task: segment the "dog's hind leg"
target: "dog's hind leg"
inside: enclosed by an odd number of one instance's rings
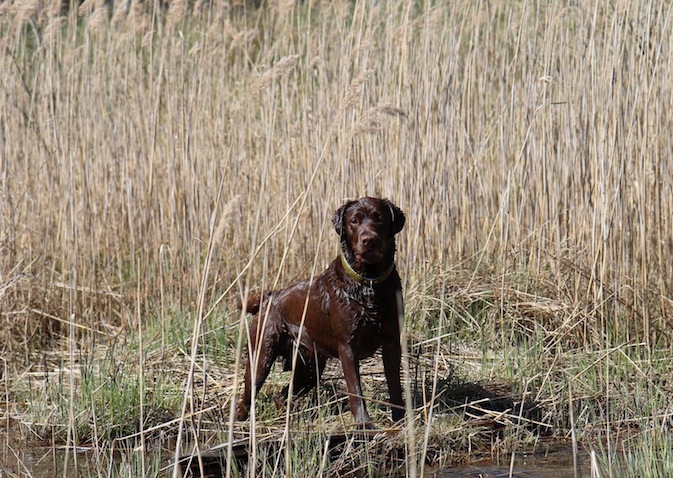
[[[297,362],[292,373],[293,377],[293,395],[298,396],[306,394],[317,385],[326,365],[327,357],[317,353],[312,357],[306,357],[307,353],[304,356],[300,354],[297,358]],[[289,390],[289,385],[284,388],[283,393],[287,398]],[[291,361],[289,365],[291,366]]]
[[[244,420],[248,417],[252,399],[253,381],[255,393],[259,391],[269,374],[273,364],[277,356],[276,345],[278,342],[278,331],[268,325],[262,333],[258,333],[258,321],[261,317],[257,316],[253,321],[250,331],[250,341],[244,383],[244,390],[243,395],[237,406],[237,420]],[[267,324],[273,323],[273,321],[268,321]]]

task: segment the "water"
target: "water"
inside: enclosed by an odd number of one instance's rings
[[[0,433],[0,478],[11,477],[41,477],[64,476],[64,467],[72,471],[74,476],[78,476],[77,473],[90,468],[90,451],[83,448],[75,451],[70,451],[66,461],[66,453],[64,449],[42,444],[29,443],[19,439],[10,439],[7,435]]]
[[[486,462],[475,465],[455,467],[439,471],[434,477],[438,478],[569,478],[578,478],[591,476],[588,468],[585,464],[587,460],[580,460],[580,474],[576,476],[573,466],[573,457],[571,452],[566,450],[545,454],[527,454],[515,455],[514,465],[510,473],[510,464],[505,465]]]
[[[19,477],[86,476],[95,470],[101,471],[111,466],[118,468],[121,463],[110,463],[109,457],[96,456],[94,452],[85,448],[67,452],[61,448],[31,443],[16,437],[11,438],[0,432],[0,478]],[[511,475],[508,463],[481,462],[475,465],[454,467],[426,474],[438,478],[576,478],[573,468],[573,457],[569,450],[544,454],[516,454]],[[580,477],[587,478],[591,476],[588,469],[585,465],[589,460],[583,459]],[[126,476],[134,476],[126,473],[119,473]]]

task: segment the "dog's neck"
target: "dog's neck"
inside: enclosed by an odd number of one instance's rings
[[[389,266],[383,270],[383,271],[372,277],[362,274],[355,270],[342,250],[340,253],[340,257],[341,263],[346,274],[358,283],[372,287],[385,282],[392,273],[395,267],[395,263],[391,259]]]

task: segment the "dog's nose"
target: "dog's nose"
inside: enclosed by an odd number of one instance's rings
[[[370,232],[366,232],[361,235],[360,239],[363,246],[367,247],[374,243],[376,239],[376,235]]]

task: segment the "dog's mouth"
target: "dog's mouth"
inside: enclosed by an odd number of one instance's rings
[[[365,263],[369,264],[373,264],[377,263],[381,261],[383,257],[383,253],[378,250],[366,250],[356,254],[358,260]]]

